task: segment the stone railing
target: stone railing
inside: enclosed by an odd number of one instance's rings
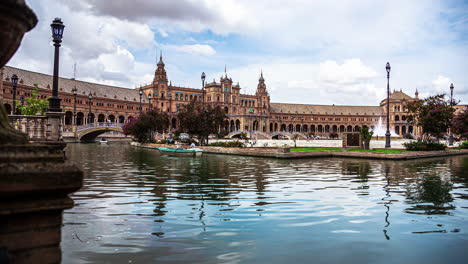
[[[16,129],[26,134],[30,140],[35,141],[41,141],[46,140],[47,136],[46,134],[47,126],[47,116],[36,116],[14,115],[8,116],[10,124]]]
[[[98,122],[96,123],[89,123],[85,125],[83,125],[77,126],[77,131],[79,131],[91,128],[122,128],[124,124],[122,123],[116,123],[102,122]]]

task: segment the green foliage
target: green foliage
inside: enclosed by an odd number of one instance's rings
[[[441,150],[445,150],[447,146],[444,144],[435,142],[419,141],[413,141],[411,142],[403,143],[404,147],[405,145],[406,150],[413,151],[430,151]]]
[[[431,134],[439,138],[446,132],[450,125],[451,121],[453,117],[454,110],[451,106],[450,103],[444,100],[445,94],[438,94],[440,95],[431,96],[427,98],[408,103],[406,106],[410,115],[408,117],[407,121],[418,126],[422,127],[423,131],[427,134]]]
[[[291,138],[294,142],[294,147],[297,147],[296,142],[299,137],[299,135],[297,134],[293,134],[291,137]]]
[[[17,101],[17,107],[20,111],[22,115],[35,115],[39,114],[43,117],[48,106],[48,100],[46,99],[42,99],[40,98],[40,94],[38,92],[39,88],[37,84],[34,84],[34,87],[31,92],[31,97],[26,97],[23,104],[19,101]]]
[[[223,126],[224,121],[227,117],[224,110],[218,105],[214,106],[210,104],[203,106],[201,102],[195,101],[191,101],[189,104],[185,105],[180,109],[178,114],[178,118],[180,122],[180,131],[188,133],[193,135],[197,135],[201,143],[207,141],[210,134],[218,134],[219,128]]]
[[[374,133],[373,131],[369,131],[369,129],[367,126],[363,126],[363,127],[360,132],[361,137],[362,139],[363,149],[364,149],[368,150],[370,146],[370,141]]]
[[[248,141],[250,139],[247,134],[248,133],[242,132],[240,134],[240,138],[245,140]]]
[[[462,138],[468,139],[468,109],[465,109],[465,110],[455,116],[454,117],[452,123],[452,132],[458,135]]]
[[[468,141],[463,141],[459,146],[458,148],[461,149],[468,149]]]
[[[291,147],[290,152],[299,152],[316,151],[340,151],[343,149],[339,148],[292,148]]]
[[[169,117],[167,113],[157,110],[153,110],[142,114],[139,117],[131,119],[123,125],[123,133],[127,135],[131,135],[135,137],[140,142],[149,142],[153,141],[153,136],[154,132],[164,132],[169,124]]]
[[[225,142],[214,142],[209,144],[209,146],[229,147],[237,147],[241,148],[245,147],[245,144],[239,141],[227,141]]]
[[[371,149],[373,150],[365,149],[350,149],[346,151],[353,152],[362,152],[379,153],[397,153],[412,152],[408,150],[396,149]]]

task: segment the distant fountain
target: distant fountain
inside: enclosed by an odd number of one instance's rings
[[[386,132],[386,127],[383,126],[382,119],[380,116],[379,119],[377,126],[372,130],[374,132],[373,136],[378,137],[384,137]],[[391,136],[392,137],[400,137],[394,131],[390,130]]]

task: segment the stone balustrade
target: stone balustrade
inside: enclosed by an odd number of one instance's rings
[[[48,117],[46,116],[37,116],[15,115],[8,116],[10,124],[16,129],[26,134],[31,141],[42,141],[46,140],[47,125],[47,121]]]

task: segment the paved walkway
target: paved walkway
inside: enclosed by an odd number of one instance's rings
[[[466,149],[461,150],[453,149],[442,151],[427,151],[413,152],[391,153],[352,152],[342,151],[321,151],[299,152],[289,152],[287,148],[273,148],[267,147],[255,148],[229,148],[223,147],[203,146],[204,153],[248,156],[285,159],[304,158],[335,157],[356,158],[375,159],[398,160],[414,159],[434,157],[438,157],[458,155],[468,155],[468,150]],[[168,145],[154,144],[143,144],[132,142],[131,145],[138,147],[155,149],[158,147],[168,147]]]
[[[297,147],[337,147],[342,148],[342,139],[336,140],[332,140],[322,139],[320,140],[296,140]],[[294,140],[257,140],[255,145],[252,147],[294,147]],[[408,139],[392,139],[391,144],[391,148],[400,149],[404,149],[403,143],[413,141]],[[370,144],[370,148],[385,148],[385,140],[371,140]],[[212,143],[218,141],[233,141],[229,140],[221,139],[223,140],[210,140],[209,143]],[[240,141],[244,142],[243,140]],[[250,145],[247,146],[250,147]]]

